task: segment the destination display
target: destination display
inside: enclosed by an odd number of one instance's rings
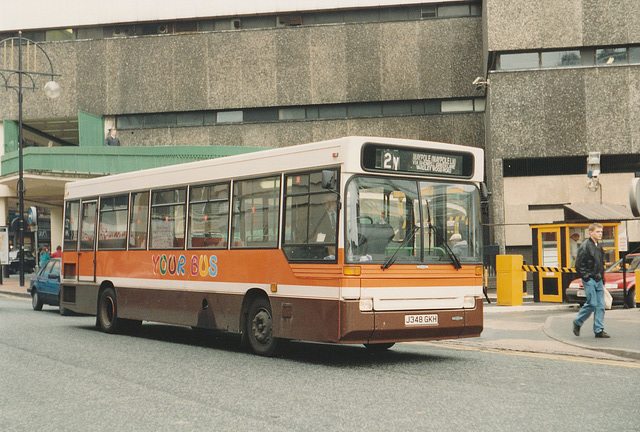
[[[473,173],[473,155],[469,153],[454,153],[403,147],[399,148],[392,148],[382,145],[370,144],[363,149],[363,168],[368,170],[385,171],[404,173],[415,173],[442,176],[461,177],[470,177]]]

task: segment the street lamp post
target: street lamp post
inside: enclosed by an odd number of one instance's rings
[[[46,96],[52,99],[58,97],[60,93],[60,86],[54,81],[54,77],[60,75],[53,72],[52,62],[47,54],[38,43],[23,37],[21,30],[16,37],[11,37],[0,41],[0,48],[3,54],[1,58],[3,62],[0,71],[0,75],[3,79],[0,83],[5,89],[15,89],[18,99],[18,140],[19,162],[19,176],[17,187],[19,202],[19,264],[20,286],[24,286],[24,198],[25,194],[23,164],[23,90],[35,90],[39,78],[48,77],[49,81],[45,84],[44,89]],[[17,70],[14,66],[14,56],[15,48],[17,48]],[[26,47],[26,68],[23,63],[23,47]],[[38,69],[38,58],[45,60],[40,60],[40,66],[43,70]],[[27,84],[23,86],[23,79],[27,79]]]

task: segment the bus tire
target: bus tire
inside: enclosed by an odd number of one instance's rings
[[[373,352],[381,352],[385,351],[389,349],[396,344],[394,343],[365,343],[364,346],[369,350]]]
[[[113,334],[119,332],[122,327],[122,320],[117,317],[117,303],[115,290],[110,287],[102,291],[99,297],[96,324],[104,332]]]
[[[278,339],[273,336],[273,322],[270,304],[267,298],[263,297],[256,297],[251,303],[249,307],[245,327],[246,340],[249,346],[254,353],[263,356],[272,356],[276,351],[278,347]]]

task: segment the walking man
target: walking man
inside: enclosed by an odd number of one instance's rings
[[[596,338],[608,338],[611,336],[604,331],[604,317],[605,311],[604,288],[604,252],[601,242],[603,231],[603,226],[598,223],[594,223],[589,226],[589,238],[582,243],[578,251],[575,264],[576,271],[582,279],[584,289],[586,296],[586,302],[579,311],[577,316],[573,322],[573,333],[579,337],[581,327],[586,319],[594,312],[594,323],[593,327]]]

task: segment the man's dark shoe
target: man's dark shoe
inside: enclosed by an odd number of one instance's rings
[[[578,326],[574,320],[573,325],[573,332],[575,336],[579,336],[580,335],[580,331],[581,327],[579,325]]]
[[[598,338],[610,338],[611,336],[603,330],[598,333],[595,334],[595,337]]]

